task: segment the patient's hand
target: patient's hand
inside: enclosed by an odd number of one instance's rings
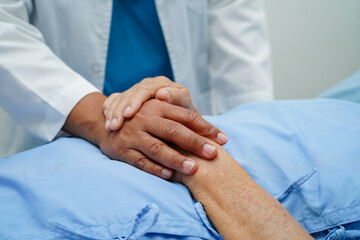
[[[188,187],[195,199],[202,203],[207,214],[213,224],[224,239],[252,239],[256,240],[263,239],[272,239],[276,240],[283,239],[313,239],[279,202],[257,184],[233,158],[220,146],[218,146],[218,155],[212,161],[206,161],[192,154],[181,152],[185,155],[193,159],[198,163],[199,169],[192,176],[187,176],[180,173],[175,173],[174,180],[182,183]]]
[[[169,103],[183,107],[197,112],[196,108],[192,103],[189,91],[185,87],[170,80],[165,77],[156,77],[154,78],[146,78],[126,91],[121,93],[113,93],[106,99],[103,105],[103,109],[106,120],[105,128],[107,131],[114,130],[112,131],[119,130],[122,126],[125,119],[133,117],[139,110],[144,103],[149,100],[154,98],[165,101]]]

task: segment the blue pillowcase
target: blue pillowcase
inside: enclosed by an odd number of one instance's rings
[[[117,237],[121,239],[136,239],[146,233],[156,235],[161,240],[160,236],[187,236],[193,239],[216,239],[218,236],[211,227],[207,228],[208,220],[203,221],[204,214],[201,206],[194,201],[186,188],[180,184],[168,182],[143,172],[127,164],[109,159],[100,153],[99,149],[83,140],[75,138],[63,138],[39,148],[0,160],[0,239],[52,239],[56,238],[73,239],[112,239]]]
[[[63,138],[44,146],[0,160],[0,239],[209,239],[222,239],[212,226],[200,204],[195,201],[187,189],[180,184],[168,182],[143,172],[122,162],[112,161],[102,154],[99,149],[83,140],[75,138]],[[316,233],[342,225],[360,220],[360,160],[360,105],[344,101],[330,100],[300,100],[247,104],[220,116],[205,118],[225,132],[229,138],[226,149],[262,187],[279,200],[302,225],[311,233]]]
[[[338,83],[329,89],[328,89],[318,96],[320,98],[329,98],[345,100],[353,102],[360,103],[360,70],[354,74],[346,79]]]

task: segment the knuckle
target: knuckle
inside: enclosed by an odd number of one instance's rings
[[[147,108],[142,108],[130,119],[126,119],[126,121],[137,122],[143,122],[141,123],[151,122],[152,118],[152,117],[146,109]]]
[[[139,87],[141,84],[140,83],[144,81],[142,81],[139,83],[134,84],[130,89],[133,89]]]
[[[122,94],[123,93],[115,93],[111,94],[108,98],[108,99],[110,102],[115,101],[119,101],[120,98],[121,100]]]
[[[146,167],[148,163],[148,159],[144,156],[140,156],[142,157],[138,157],[134,162],[134,166],[137,168],[141,170],[144,170]]]
[[[150,87],[144,86],[146,85],[142,85],[138,87],[137,90],[140,91],[144,92],[148,95],[147,98],[148,98],[153,95],[155,94],[155,90]]]
[[[166,85],[167,87],[172,88],[178,90],[179,89],[179,85],[176,83],[169,80],[169,81]]]
[[[142,80],[141,80],[139,84],[136,84],[139,86],[143,84],[151,84],[153,80],[153,78],[146,78]]]
[[[196,112],[188,110],[188,111],[185,112],[185,117],[186,121],[191,122],[198,121],[200,117],[200,114]]]
[[[136,130],[132,129],[134,128],[128,125],[130,124],[127,124],[131,121],[126,120],[124,124],[119,132],[121,135],[122,141],[123,139],[122,143],[126,142],[126,140],[128,140],[134,137],[134,136],[138,136],[138,133],[135,133]]]
[[[174,167],[180,169],[182,168],[182,164],[184,160],[182,159],[184,159],[181,155],[175,154],[177,155],[173,155],[171,158],[172,167]]]
[[[165,145],[166,144],[162,143],[154,142],[156,143],[152,143],[149,148],[149,150],[152,156],[159,156],[160,152],[164,149]]]
[[[179,124],[175,122],[170,122],[166,124],[165,129],[165,133],[170,136],[173,137],[174,137],[179,133],[180,129]]]
[[[204,127],[204,130],[205,134],[210,135],[218,134],[217,133],[217,128],[210,124],[206,124]]]
[[[185,87],[182,88],[182,89],[185,95],[189,97],[190,97],[190,93],[188,89]]]
[[[200,146],[202,141],[201,140],[199,136],[192,134],[194,135],[192,135],[188,138],[188,142],[190,145],[191,146],[195,148],[195,147]]]
[[[114,150],[115,155],[119,157],[120,158],[122,158],[127,155],[128,151],[128,150],[122,147],[117,144],[115,144],[113,148]]]
[[[159,108],[163,106],[163,101],[161,101],[157,99],[150,99],[150,100],[144,103],[143,106],[143,107],[147,108],[151,107],[152,108]]]
[[[170,81],[167,77],[163,76],[159,76],[155,78],[155,79],[159,81],[170,82]]]
[[[132,94],[130,91],[131,90],[127,90],[129,91],[123,92],[121,97],[125,99],[127,99],[131,98]],[[120,100],[120,96],[117,98],[113,100],[121,101]]]

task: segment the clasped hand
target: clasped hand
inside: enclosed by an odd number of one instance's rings
[[[122,93],[115,93],[104,101],[103,110],[106,117],[105,127],[107,132],[99,142],[99,146],[104,154],[113,159],[124,161],[142,170],[165,179],[171,178],[175,170],[187,175],[194,173],[198,165],[191,159],[181,154],[169,145],[173,144],[187,151],[195,154],[205,159],[212,159],[218,154],[215,142],[221,145],[226,144],[227,138],[220,130],[203,119],[192,103],[190,95],[187,89],[163,77],[158,77],[144,80],[127,91]]]

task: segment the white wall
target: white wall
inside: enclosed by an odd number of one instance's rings
[[[350,75],[360,68],[360,0],[264,0],[266,6],[273,56],[273,71],[275,87],[275,96],[277,99],[300,98],[310,98],[315,96],[328,87]]]

